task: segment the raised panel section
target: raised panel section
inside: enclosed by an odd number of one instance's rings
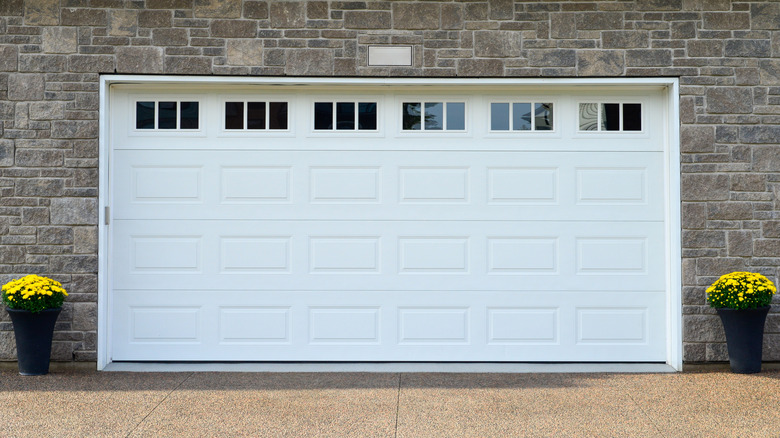
[[[647,343],[647,308],[578,308],[577,313],[577,343]]]
[[[275,308],[257,307],[221,307],[219,311],[219,337],[220,343],[225,344],[237,343],[242,344],[284,344],[290,342],[291,325],[290,309],[286,307]]]
[[[488,202],[493,203],[555,203],[557,199],[557,169],[553,168],[490,168],[488,172]]]
[[[488,344],[537,344],[541,343],[550,344],[558,343],[558,308],[494,308],[488,310]]]
[[[283,273],[290,272],[290,262],[291,256],[290,237],[285,236],[275,237],[224,237],[220,239],[220,271],[224,273]]]
[[[157,202],[174,203],[196,203],[201,201],[201,187],[202,169],[198,167],[168,167],[146,166],[136,166],[131,169],[133,190],[132,195],[133,202],[142,203],[153,203]]]
[[[199,327],[200,307],[180,307],[176,308],[158,307],[130,307],[131,328],[130,342],[153,342],[176,343],[191,343],[199,341]]]
[[[401,168],[400,173],[400,202],[405,203],[453,203],[468,202],[469,184],[469,168]]]
[[[509,274],[536,273],[555,274],[558,269],[558,238],[529,237],[525,238],[515,237],[493,237],[488,239],[488,273],[493,274]]]
[[[312,168],[310,172],[311,184],[311,201],[317,203],[352,203],[379,202],[380,184],[379,168]]]
[[[222,167],[221,172],[221,203],[285,203],[290,201],[291,193],[291,169],[287,167]]]
[[[322,343],[375,344],[379,342],[379,308],[373,307],[369,308],[311,308],[309,312],[310,336],[310,342],[315,344]]]
[[[468,273],[469,249],[468,237],[437,237],[433,238],[423,237],[401,237],[399,243],[399,269],[401,273]]]
[[[163,273],[167,272],[174,273],[198,273],[201,269],[201,237],[145,236],[132,236],[131,240],[132,253],[131,257],[132,263],[131,272],[137,272],[152,271],[156,273]]]
[[[380,241],[378,237],[311,237],[310,242],[310,272],[315,273],[378,273],[380,269]]]
[[[645,274],[647,270],[647,238],[578,238],[576,243],[577,251],[577,274]]]
[[[467,343],[469,339],[469,308],[399,308],[399,340],[400,344],[417,343],[429,343],[433,344],[444,343]]]
[[[646,169],[642,168],[610,169],[606,168],[600,169],[577,169],[577,203],[609,204],[641,204],[647,202],[647,184]]]

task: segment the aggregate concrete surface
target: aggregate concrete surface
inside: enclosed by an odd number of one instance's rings
[[[691,372],[672,374],[548,373],[520,374],[498,373],[467,374],[447,373],[244,373],[210,372],[155,373],[63,371],[35,377],[21,377],[14,371],[0,370],[0,437],[143,437],[147,436],[258,437],[699,437],[780,437],[780,371],[773,370],[751,375],[738,375],[723,371]]]

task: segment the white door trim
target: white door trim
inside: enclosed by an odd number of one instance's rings
[[[268,77],[219,77],[104,75],[100,77],[99,92],[99,219],[98,325],[97,368],[101,370],[111,363],[111,332],[109,324],[111,306],[109,288],[111,274],[109,238],[111,196],[110,153],[110,123],[111,113],[110,102],[111,84],[147,84],[152,85],[175,84],[198,86],[219,85],[325,85],[358,87],[398,86],[477,87],[525,86],[576,87],[657,87],[666,89],[666,109],[668,118],[665,148],[665,181],[666,185],[664,205],[666,217],[667,303],[667,364],[676,370],[682,371],[681,235],[679,115],[679,81],[675,78],[657,78],[517,79],[498,78],[490,79],[389,78],[312,78]]]

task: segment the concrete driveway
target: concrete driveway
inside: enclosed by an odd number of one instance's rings
[[[44,377],[23,377],[10,370],[0,371],[0,437],[174,436],[345,437],[510,437],[780,437],[780,372],[773,370],[754,375],[737,375],[726,372],[697,372],[658,374],[559,373],[555,374],[357,373],[247,373],[213,372],[151,373],[76,371],[55,371]]]

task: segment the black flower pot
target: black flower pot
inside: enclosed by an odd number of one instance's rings
[[[754,309],[742,309],[738,310],[725,308],[716,309],[724,326],[731,369],[735,373],[748,374],[761,372],[764,325],[770,306]]]
[[[12,320],[16,342],[19,373],[23,375],[43,375],[48,373],[50,360],[54,326],[62,308],[48,309],[35,313],[25,310],[6,308]]]

